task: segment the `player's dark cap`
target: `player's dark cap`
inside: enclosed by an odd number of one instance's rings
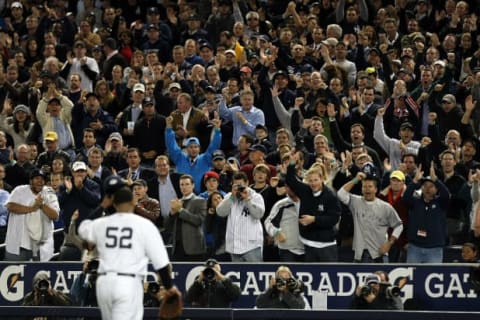
[[[108,195],[112,195],[118,190],[126,185],[125,181],[120,177],[115,175],[113,175],[106,178],[103,184],[103,189],[105,194]]]

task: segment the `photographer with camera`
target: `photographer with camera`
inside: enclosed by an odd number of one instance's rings
[[[65,294],[52,288],[49,278],[49,274],[45,271],[38,271],[35,275],[32,282],[32,291],[26,294],[21,305],[26,306],[68,306],[72,305],[70,298]]]
[[[230,307],[231,303],[239,298],[241,291],[238,285],[234,284],[231,280],[221,273],[221,265],[214,259],[210,259],[205,262],[205,267],[188,290],[186,294],[186,302],[190,304],[194,307],[223,308]]]
[[[74,304],[79,306],[83,306],[94,307],[98,306],[96,295],[96,281],[98,274],[99,260],[95,259],[84,262],[82,273],[77,277],[75,279],[70,290],[70,294]]]
[[[396,286],[389,283],[384,272],[376,272],[378,273],[371,274],[366,277],[363,285],[357,287],[351,305],[351,309],[382,310],[403,310],[403,304],[400,297],[401,290],[401,286]]]
[[[152,282],[148,282],[144,283],[145,289],[144,298],[143,303],[144,307],[149,307],[158,308],[161,304],[164,288],[160,286],[159,282],[154,281],[150,281]]]
[[[280,266],[275,273],[275,277],[271,279],[269,288],[263,293],[258,296],[256,300],[256,307],[261,308],[295,309],[305,309],[305,301],[302,295],[303,285],[300,281],[294,278],[290,269],[286,266]]]

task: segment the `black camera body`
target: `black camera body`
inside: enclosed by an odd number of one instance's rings
[[[157,295],[160,289],[160,285],[156,282],[155,281],[153,282],[148,282],[147,291],[144,295],[144,307],[159,307],[161,302],[157,299]]]
[[[36,288],[41,294],[45,294],[48,290],[50,286],[50,284],[48,280],[43,279],[37,282]]]
[[[215,279],[215,272],[212,267],[207,267],[202,271],[205,281],[209,282],[213,282]]]
[[[294,278],[293,277],[286,280],[282,279],[284,278],[277,277],[275,281],[276,287],[278,289],[285,287],[287,287],[290,292],[295,293],[301,291],[302,283]]]
[[[218,262],[214,259],[209,259],[205,264],[205,268],[202,272],[204,279],[205,282],[209,284],[214,282],[216,277],[216,273],[214,269],[215,266]]]
[[[400,296],[401,292],[401,291],[400,287],[396,286],[395,286],[390,285],[385,288],[385,295],[387,299],[392,299],[396,297]]]
[[[365,285],[361,287],[361,296],[366,297],[368,296],[373,292],[371,287],[369,285]]]

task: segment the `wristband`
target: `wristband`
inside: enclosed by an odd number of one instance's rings
[[[274,232],[273,237],[276,237],[281,231],[281,229],[278,229]]]
[[[360,180],[356,177],[354,178],[352,179],[354,180],[352,180],[354,184],[357,184]]]

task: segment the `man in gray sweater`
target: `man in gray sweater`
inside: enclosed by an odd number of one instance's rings
[[[377,198],[377,185],[378,181],[372,177],[368,177],[364,172],[359,172],[354,179],[348,182],[339,190],[337,195],[340,201],[348,206],[353,216],[354,224],[354,230],[353,249],[355,253],[354,258],[355,262],[376,263],[388,262],[387,255],[391,247],[398,238],[403,230],[403,225],[401,220],[393,207],[389,204]],[[350,191],[360,180],[362,183],[362,196],[351,194]],[[393,229],[391,236],[387,239],[387,231],[389,227]]]

